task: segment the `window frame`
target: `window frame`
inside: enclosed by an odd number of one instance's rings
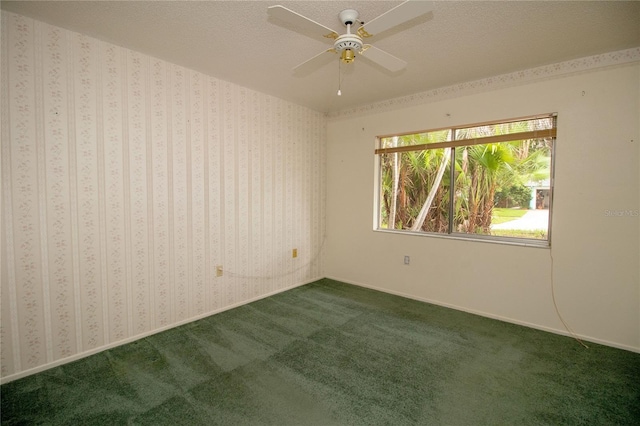
[[[419,131],[414,131],[375,136],[374,163],[374,199],[373,230],[378,232],[441,238],[459,240],[474,241],[545,248],[551,248],[552,226],[552,214],[554,201],[555,165],[555,151],[557,139],[557,113],[548,113],[521,117],[452,126]],[[394,229],[382,228],[382,183],[383,179],[382,154],[450,148],[454,151],[458,147],[481,145],[491,143],[506,143],[518,140],[544,139],[551,138],[549,173],[549,212],[546,239],[526,238],[455,232],[455,227],[449,227],[446,233],[440,232],[416,231],[405,229]],[[424,134],[449,130],[455,135],[456,130],[485,126],[506,124],[537,119],[552,119],[552,127],[547,129],[468,139],[448,141],[390,148],[381,148],[381,141],[386,138]],[[449,166],[451,174],[455,174],[455,156],[452,156]],[[450,203],[448,209],[449,215],[454,214],[455,204]]]

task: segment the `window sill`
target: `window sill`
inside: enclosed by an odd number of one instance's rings
[[[541,240],[517,238],[490,236],[485,235],[463,234],[444,234],[420,232],[401,230],[375,229],[372,231],[383,233],[405,235],[424,237],[466,241],[517,246],[537,248],[545,248],[549,249],[551,245],[549,240]]]

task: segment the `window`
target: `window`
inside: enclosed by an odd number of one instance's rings
[[[377,165],[376,229],[444,235],[538,245],[548,245],[553,191],[553,153],[556,134],[556,118],[555,113],[537,116],[432,130],[426,132],[378,137],[376,151]]]

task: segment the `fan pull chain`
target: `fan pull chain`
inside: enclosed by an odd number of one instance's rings
[[[338,58],[339,67],[338,68],[338,85],[337,96],[341,96],[341,62],[342,62],[340,58]]]

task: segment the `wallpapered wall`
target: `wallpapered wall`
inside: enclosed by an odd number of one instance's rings
[[[324,239],[325,167],[325,117],[320,113],[154,58],[20,16],[2,12],[2,248],[1,376],[8,377],[179,323],[317,279],[323,274],[321,251]],[[216,278],[215,265],[223,265],[225,275]],[[299,257],[293,260],[291,249],[298,248]]]

